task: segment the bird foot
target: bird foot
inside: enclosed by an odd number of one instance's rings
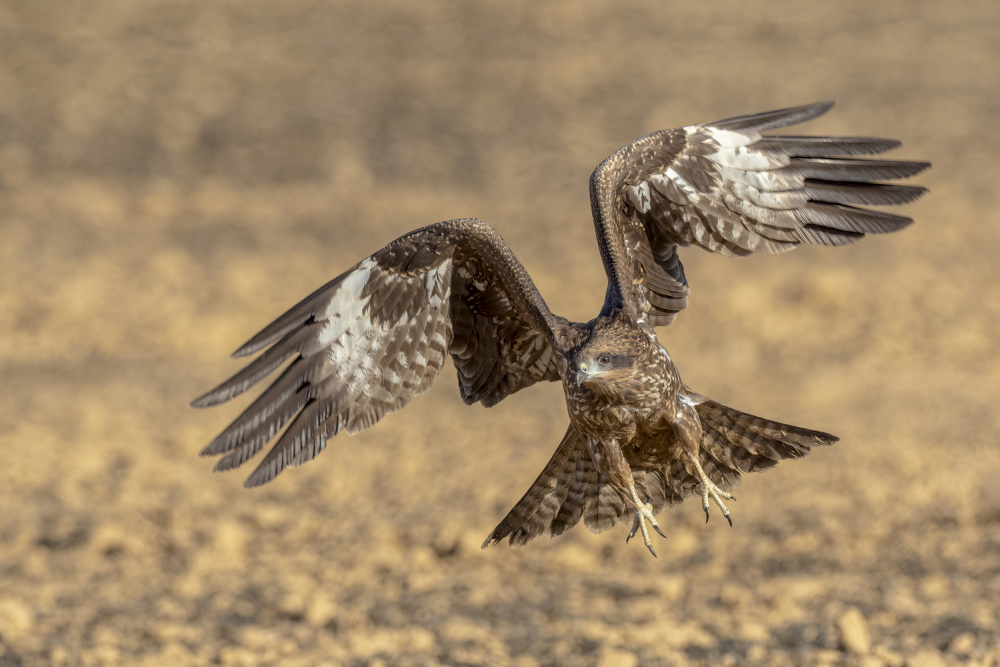
[[[701,505],[705,512],[705,523],[708,523],[709,507],[708,499],[711,498],[722,512],[722,516],[726,517],[731,529],[733,525],[733,518],[729,513],[729,509],[722,500],[724,498],[727,500],[736,500],[736,496],[720,488],[711,480],[707,476],[699,464],[697,472],[701,473]]]
[[[702,505],[706,515],[706,523],[708,522],[710,511],[710,506],[709,499],[710,497],[718,506],[731,527],[733,524],[730,511],[722,499],[736,500],[733,495],[715,485],[712,481],[706,479],[702,481]]]
[[[662,537],[666,538],[666,536],[659,527],[654,517],[651,502],[641,503],[634,486],[630,488],[634,506],[633,515],[633,525],[626,539],[627,544],[634,537],[637,531],[641,531],[645,546],[655,558],[656,554],[651,544],[649,533],[645,523],[648,520],[656,532]]]

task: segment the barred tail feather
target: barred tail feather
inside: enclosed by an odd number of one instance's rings
[[[765,470],[774,466],[781,460],[801,457],[809,453],[813,447],[830,445],[838,441],[837,437],[827,433],[772,421],[741,412],[689,391],[688,396],[695,404],[702,425],[701,458],[706,471],[715,483],[728,491],[737,485],[741,474]]]
[[[518,547],[543,534],[558,536],[581,521],[593,532],[598,533],[631,520],[632,505],[595,467],[584,441],[571,425],[554,454],[529,489],[483,543],[484,549],[507,539],[512,546]],[[722,489],[731,490],[737,486],[742,474],[768,469],[784,459],[803,457],[814,447],[832,444],[839,439],[830,434],[768,420],[732,409],[688,390],[687,396],[695,406],[702,424],[701,463],[707,475]],[[658,513],[668,505],[678,504],[698,490],[699,480],[688,471],[683,459],[630,462],[637,493],[652,504],[653,513]]]
[[[571,425],[556,451],[530,488],[483,543],[483,549],[495,545],[507,538],[511,546],[518,547],[545,533],[553,537],[561,534],[581,521],[594,533],[602,532],[629,519],[630,506],[620,492],[611,485],[606,477],[598,473],[583,440]],[[675,496],[660,474],[658,480],[649,483],[661,506]]]
[[[543,533],[554,529],[553,523],[562,526],[561,532],[578,522],[592,499],[592,492],[597,483],[597,474],[583,440],[571,425],[551,458],[530,488],[494,530],[482,545],[484,549],[500,542],[508,536],[511,546],[521,546]],[[571,522],[566,521],[567,517],[573,517]]]

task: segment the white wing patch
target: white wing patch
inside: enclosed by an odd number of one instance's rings
[[[349,279],[335,297],[329,309],[340,315],[335,330],[341,333],[330,345],[328,360],[334,370],[332,383],[339,387],[338,403],[347,415],[343,427],[351,434],[361,431],[382,416],[399,409],[431,386],[444,364],[451,325],[447,305],[450,294],[450,279],[452,264],[450,259],[416,277],[383,271],[372,261],[372,266],[359,266],[359,277],[355,282]],[[369,280],[377,280],[376,292],[402,292],[407,309],[377,326],[365,312],[370,298],[360,296]],[[419,297],[425,300],[413,311],[413,300]]]
[[[707,132],[712,142],[721,148],[734,148],[746,146],[755,143],[761,139],[761,134],[753,130],[745,131],[737,131],[721,129],[716,127],[696,125],[694,126],[688,126],[684,128],[689,137],[695,135]]]
[[[705,156],[719,166],[745,170],[751,170],[764,171],[782,168],[790,164],[790,157],[779,155],[773,155],[745,146],[733,148],[722,148]]]
[[[641,181],[637,184],[632,186],[628,186],[626,190],[627,196],[630,204],[640,212],[645,213],[649,212],[651,200],[649,189],[649,183],[645,181]]]
[[[376,262],[369,258],[362,261],[333,294],[323,314],[327,318],[319,333],[319,342],[324,346],[330,346],[330,360],[332,365],[337,365],[347,360],[353,352],[353,347],[362,340],[364,332],[373,326],[371,321],[363,314],[370,298],[360,296],[371,275],[371,270]]]

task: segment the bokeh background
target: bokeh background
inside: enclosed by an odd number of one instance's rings
[[[1000,3],[897,0],[836,2],[421,2],[6,0],[0,11],[0,665],[398,664],[805,665],[1000,664],[1000,486],[997,252],[1000,235],[996,122],[1000,109]],[[690,309],[660,335],[690,386],[739,409],[840,434],[840,444],[743,480],[730,529],[718,515],[706,526],[697,501],[667,513],[658,560],[625,539],[625,526],[596,537],[583,529],[518,550],[478,547],[547,461],[568,422],[559,386],[536,386],[490,410],[461,404],[450,364],[433,390],[359,437],[339,436],[317,460],[256,491],[241,488],[244,471],[217,476],[197,453],[246,403],[196,412],[186,402],[239,368],[227,354],[299,298],[401,233],[439,220],[476,215],[494,224],[525,264],[555,312],[584,322],[598,311],[605,287],[590,220],[586,180],[595,165],[618,146],[649,131],[828,98],[840,100],[833,112],[796,132],[882,135],[905,140],[899,157],[932,160],[935,168],[918,178],[932,193],[905,211],[919,222],[905,232],[843,248],[734,260],[689,250],[683,256],[693,291]]]

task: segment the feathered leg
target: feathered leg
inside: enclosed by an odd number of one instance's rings
[[[614,487],[624,494],[628,502],[634,506],[633,515],[633,525],[625,542],[629,542],[633,538],[637,531],[641,531],[645,545],[652,555],[656,557],[645,522],[648,520],[659,535],[666,537],[659,527],[654,517],[651,502],[643,502],[636,489],[635,482],[631,469],[622,452],[619,442],[613,439],[606,443],[596,439],[588,439],[588,450],[597,469],[606,476]]]
[[[732,522],[730,511],[722,499],[736,500],[732,494],[716,485],[707,475],[700,461],[700,449],[703,433],[701,422],[693,403],[681,396],[678,400],[678,408],[675,414],[674,426],[683,444],[684,454],[692,465],[701,485],[702,505],[706,515],[706,524],[710,515],[710,499],[716,503],[731,526]]]

